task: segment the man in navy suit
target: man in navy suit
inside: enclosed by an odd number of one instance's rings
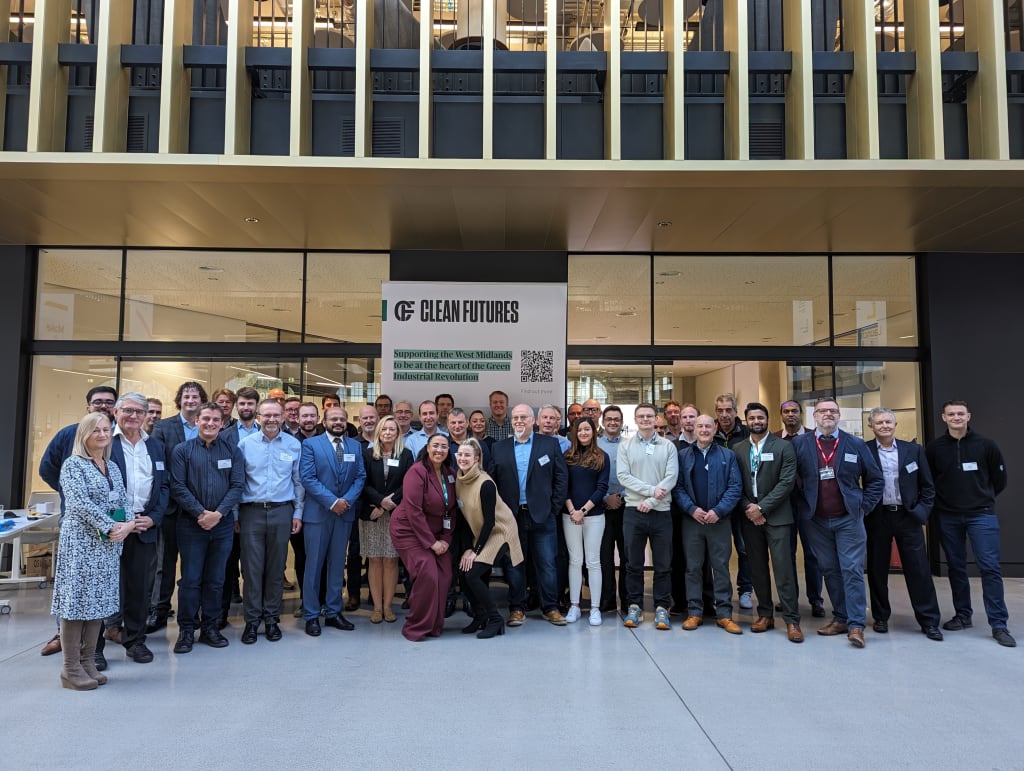
[[[864,579],[864,564],[866,553],[866,537],[863,521],[865,515],[874,509],[882,497],[884,481],[877,463],[863,440],[838,429],[840,410],[835,400],[826,398],[818,401],[814,409],[815,431],[797,437],[792,441],[798,463],[797,515],[808,521],[813,550],[818,560],[833,607],[833,621],[818,630],[818,634],[830,636],[846,632],[852,646],[863,649],[866,606]]]
[[[921,446],[913,442],[895,441],[896,417],[891,410],[877,406],[869,414],[869,426],[876,438],[866,443],[878,462],[884,478],[884,491],[881,501],[865,520],[867,539],[867,572],[874,632],[886,634],[891,610],[888,594],[888,577],[893,537],[896,543],[914,613],[921,630],[929,639],[941,641],[943,636],[939,626],[941,619],[936,593],[929,566],[926,544],[922,527],[927,521],[934,502],[935,490],[930,470]]]
[[[305,630],[309,636],[320,636],[319,582],[323,566],[327,563],[326,625],[347,631],[355,628],[342,614],[342,597],[346,548],[356,511],[356,506],[365,482],[365,472],[360,443],[347,436],[347,413],[342,407],[329,407],[325,413],[326,433],[303,441],[300,462],[300,474],[306,497],[302,515],[302,531],[305,535],[306,561],[303,579],[303,594]]]
[[[568,494],[568,469],[557,439],[533,432],[534,414],[530,405],[520,404],[514,407],[511,414],[512,436],[495,442],[493,449],[493,476],[499,495],[515,514],[521,543],[526,559],[532,562],[543,614],[546,620],[557,626],[566,625],[565,617],[558,611],[556,591],[556,565],[558,516]],[[520,626],[525,620],[527,564],[513,567],[506,558],[504,564],[509,587],[509,626]]]
[[[156,558],[157,538],[169,498],[169,470],[166,465],[166,451],[161,442],[147,435],[142,429],[148,407],[147,397],[138,393],[126,393],[118,399],[115,409],[117,425],[114,431],[110,458],[118,467],[125,482],[129,503],[135,515],[133,532],[125,539],[120,562],[121,606],[121,631],[116,635],[117,626],[108,630],[108,638],[120,640],[129,658],[138,663],[150,663],[154,656],[146,644],[146,621],[153,581],[153,566]]]

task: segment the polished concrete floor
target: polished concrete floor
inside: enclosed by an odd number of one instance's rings
[[[844,639],[814,635],[819,619],[804,618],[805,644],[789,644],[783,630],[734,637],[712,626],[685,633],[674,618],[671,632],[655,631],[649,612],[641,628],[626,630],[612,613],[598,629],[585,623],[556,629],[532,613],[524,626],[487,642],[458,634],[467,617],[457,611],[440,639],[413,645],[399,635],[400,624],[370,625],[368,608],[352,614],[354,633],[325,628],[322,638],[304,636],[300,621],[287,616],[283,641],[240,645],[240,617],[232,616],[228,649],[216,650],[197,644],[193,653],[176,657],[171,651],[176,625],[150,638],[156,661],[143,666],[126,659],[118,646],[108,645],[110,683],[94,692],[72,692],[58,685],[61,656],[41,657],[38,649],[54,633],[47,590],[2,588],[0,598],[10,600],[13,613],[0,617],[0,768],[340,768],[602,768],[640,766],[705,769],[816,768],[1018,769],[1024,767],[1024,650],[997,646],[981,613],[980,584],[975,580],[975,627],[933,643],[917,631],[901,577],[893,576],[891,633],[868,633],[866,650],[854,650]],[[1024,634],[1024,579],[1006,580],[1011,630]],[[946,580],[936,579],[944,619],[952,612]],[[752,616],[736,615],[746,631]]]

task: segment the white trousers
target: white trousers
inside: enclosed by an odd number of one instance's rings
[[[589,590],[593,607],[597,607],[600,601],[602,586],[602,575],[600,559],[600,552],[605,523],[605,514],[584,517],[583,525],[573,523],[569,514],[562,513],[563,528],[569,557],[569,578],[570,600],[572,604],[579,604],[582,590],[582,568],[585,558],[588,571]]]

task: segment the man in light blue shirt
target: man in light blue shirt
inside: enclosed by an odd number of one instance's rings
[[[260,621],[264,623],[267,641],[281,640],[280,620],[285,566],[290,535],[298,533],[302,525],[302,510],[305,492],[301,482],[299,467],[301,448],[300,441],[282,431],[283,409],[275,399],[265,399],[258,405],[260,432],[242,439],[238,446],[245,461],[245,486],[239,511],[239,532],[244,579],[243,590],[243,605],[245,625],[241,638],[243,644],[255,644]]]
[[[419,418],[422,424],[422,428],[409,434],[404,440],[406,448],[410,450],[414,458],[417,458],[420,452],[427,444],[430,438],[437,433],[447,435],[447,431],[438,427],[438,415],[436,405],[432,400],[426,400],[419,405]]]

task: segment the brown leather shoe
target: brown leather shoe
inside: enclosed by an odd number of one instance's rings
[[[723,629],[729,633],[737,635],[742,634],[742,629],[737,623],[730,618],[726,617],[727,618],[718,618],[716,621],[717,626]]]
[[[553,609],[542,614],[544,615],[542,616],[552,624],[558,626],[566,626],[567,622],[564,616],[557,609]]]
[[[62,651],[62,649],[59,632],[41,648],[40,654],[43,656],[49,656]]]
[[[775,628],[775,622],[773,617],[764,617],[762,616],[752,623],[750,629],[754,633],[762,633]]]
[[[863,629],[859,628],[854,628],[849,630],[847,636],[850,643],[853,647],[860,648],[865,648],[865,642]]]
[[[703,617],[690,615],[686,618],[682,624],[682,629],[689,631],[695,630],[703,624]]]
[[[790,642],[797,643],[802,643],[805,639],[799,624],[787,624],[787,636]]]
[[[116,644],[122,644],[122,628],[119,626],[112,626],[106,628],[104,631],[104,635],[105,639]]]
[[[511,610],[506,624],[510,627],[514,627],[521,626],[525,621],[525,613],[521,610]]]
[[[818,629],[817,634],[825,636],[833,636],[848,632],[848,627],[846,623],[842,623],[834,620],[823,627]]]

